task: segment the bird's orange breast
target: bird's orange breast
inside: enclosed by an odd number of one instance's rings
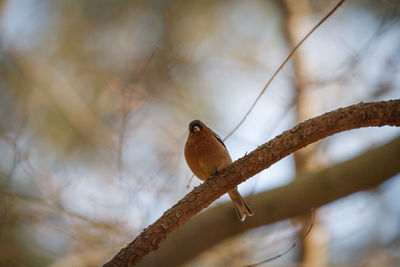
[[[224,168],[232,162],[231,158],[228,152],[224,146],[219,142],[213,134],[202,135],[194,136],[197,134],[190,134],[186,143],[184,151],[185,156],[187,163],[189,167],[196,176],[202,180],[205,180],[218,171]]]

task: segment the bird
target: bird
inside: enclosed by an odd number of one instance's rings
[[[232,163],[232,160],[224,143],[218,135],[199,120],[193,120],[189,125],[189,131],[184,150],[184,153],[187,164],[193,173],[195,175],[201,180],[205,181],[213,175],[215,175],[221,170]],[[254,214],[235,186],[235,188],[227,192],[232,201],[239,218],[242,222],[246,219],[246,216],[253,216]]]

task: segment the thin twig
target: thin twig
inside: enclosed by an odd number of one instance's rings
[[[190,185],[194,177],[194,175],[193,173],[189,180],[187,185],[186,188],[190,188]]]
[[[301,241],[301,242],[304,241],[304,240],[311,231],[315,223],[315,209],[312,209],[312,220],[307,230],[303,235],[301,239],[302,240],[295,241],[290,247],[280,254],[276,255],[258,263],[253,264],[244,266],[242,267],[254,267],[259,266],[263,264],[274,260],[279,258],[283,256],[289,252],[295,247],[296,247],[298,242]]]
[[[234,128],[223,140],[224,141],[228,139],[243,123],[247,118],[254,108],[257,103],[271,83],[277,75],[283,68],[289,60],[297,50],[312,33],[324,22],[343,4],[345,0],[341,0],[329,13],[322,18],[292,50],[283,62],[268,81],[249,109],[246,113],[242,119]]]

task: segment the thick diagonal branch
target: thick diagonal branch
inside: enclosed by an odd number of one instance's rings
[[[400,136],[392,141],[379,147],[375,147],[353,158],[317,171],[303,173],[295,177],[291,183],[278,188],[253,195],[248,198],[256,216],[246,219],[246,223],[239,222],[232,211],[232,204],[228,201],[215,206],[197,215],[174,232],[163,242],[159,249],[146,256],[138,265],[143,267],[158,266],[161,261],[164,267],[181,266],[194,258],[201,253],[226,239],[252,229],[306,213],[312,208],[317,208],[330,202],[359,191],[369,189],[377,186],[400,172]],[[171,255],[179,255],[179,257],[171,257]],[[195,245],[192,244],[195,239]]]
[[[130,266],[136,264],[149,252],[158,248],[160,243],[171,233],[197,213],[208,206],[221,196],[239,184],[297,150],[316,141],[336,133],[357,128],[372,126],[400,126],[400,100],[392,100],[372,103],[362,103],[330,112],[301,123],[271,140],[247,155],[236,161],[226,168],[217,176],[213,177],[194,189],[167,211],[155,222],[147,228],[108,262],[103,266]]]

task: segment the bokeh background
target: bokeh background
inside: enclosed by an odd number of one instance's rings
[[[0,266],[99,266],[200,182],[195,178],[187,189],[191,173],[182,157],[188,123],[194,119],[202,119],[223,138],[237,125],[273,73],[295,45],[337,2],[309,0],[242,1],[226,0],[79,1],[57,0],[1,0],[0,9]],[[311,36],[269,87],[245,122],[226,142],[232,158],[236,159],[301,121],[334,109],[361,102],[400,98],[400,1],[392,0],[349,0]],[[313,231],[316,236],[319,261],[328,266],[395,266],[400,263],[400,182],[397,176],[372,191],[358,193],[321,208],[317,213],[318,224]],[[283,160],[238,187],[244,196],[290,183],[297,173],[319,168],[352,158],[370,147],[385,143],[400,135],[400,129],[385,127],[356,130],[335,135]],[[256,262],[280,253],[293,243],[298,227],[289,220],[265,228],[253,230],[209,250],[186,264],[190,266],[228,266]],[[301,261],[300,251],[296,248],[273,264],[287,266]],[[229,201],[224,195],[218,202]]]

